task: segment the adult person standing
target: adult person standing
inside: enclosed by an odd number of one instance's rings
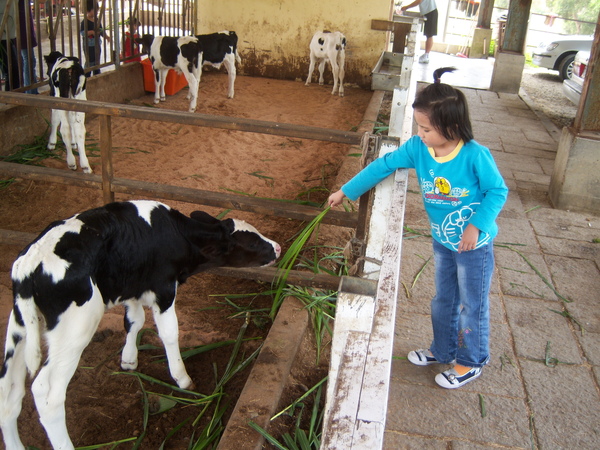
[[[19,14],[19,40],[21,51],[21,56],[23,64],[23,85],[28,86],[37,83],[36,70],[36,60],[33,48],[37,46],[37,42],[34,22],[31,8],[24,6],[29,5],[29,1],[22,0],[18,0]],[[33,94],[38,94],[38,88],[26,90],[26,93]]]
[[[435,0],[414,0],[413,2],[400,8],[402,12],[414,7],[419,6],[420,14],[425,17],[424,34],[426,38],[425,52],[419,59],[419,63],[429,63],[429,54],[433,46],[433,36],[437,36],[438,18],[438,12]]]
[[[0,0],[0,68],[5,77],[5,90],[8,91],[16,89],[20,87],[17,53],[16,52],[16,0],[11,0],[9,7],[7,9],[8,0]]]

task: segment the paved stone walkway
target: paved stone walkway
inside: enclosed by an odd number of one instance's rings
[[[416,231],[415,236],[404,238],[402,250],[402,292],[398,302],[392,375],[384,449],[464,449],[487,448],[598,449],[600,444],[600,242],[600,216],[552,209],[547,193],[560,134],[544,117],[539,117],[520,96],[507,94],[498,94],[485,90],[463,89],[468,98],[476,140],[490,148],[511,193],[498,221],[500,232],[495,242],[496,267],[491,294],[491,360],[480,378],[457,390],[445,390],[435,384],[434,375],[446,367],[416,367],[405,358],[409,350],[429,346],[432,336],[428,304],[434,293],[434,271],[430,238],[418,235],[429,231],[413,170],[410,181],[405,226]]]

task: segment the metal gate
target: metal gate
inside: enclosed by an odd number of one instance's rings
[[[0,45],[0,69],[2,80],[2,90],[33,93],[47,86],[44,56],[53,51],[59,51],[65,55],[78,57],[88,72],[97,73],[104,68],[114,68],[125,62],[136,60],[137,46],[126,36],[149,34],[179,36],[195,34],[196,0],[8,0],[0,22],[0,34],[2,38]],[[94,7],[91,21],[85,20],[88,8]],[[133,24],[139,24],[136,30],[132,29]]]

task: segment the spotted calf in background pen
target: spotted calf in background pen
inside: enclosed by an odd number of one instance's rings
[[[73,151],[78,151],[81,169],[86,173],[92,173],[85,150],[85,138],[86,134],[85,123],[85,112],[69,111],[53,109],[51,115],[51,129],[47,148],[53,151],[57,142],[57,134],[59,127],[67,154],[67,164],[70,169],[76,170],[77,166]],[[47,73],[49,77],[50,95],[57,97],[68,98],[87,101],[85,72],[77,57],[67,57],[58,51],[54,51],[44,57],[48,68]]]
[[[126,311],[125,324],[127,335],[120,366],[126,370],[135,370],[138,364],[137,334],[142,329],[145,317],[143,306],[151,307],[159,335],[163,342],[171,375],[181,388],[186,389],[193,385],[181,358],[178,340],[178,323],[175,311],[176,288],[194,274],[216,267],[246,267],[272,265],[282,252],[279,245],[263,236],[251,225],[235,219],[218,220],[199,210],[188,217],[164,204],[152,200],[111,203],[50,224],[42,234],[21,252],[12,267],[13,297],[14,304],[9,319],[5,345],[5,356],[0,376],[0,424],[7,450],[24,450],[17,427],[17,421],[25,391],[26,370],[33,377],[40,366],[43,349],[41,340],[43,336],[47,348],[45,360],[32,384],[32,391],[41,422],[54,449],[74,449],[66,428],[65,403],[67,387],[78,365],[81,355],[93,336],[106,309],[118,304],[124,304]]]
[[[188,82],[189,90],[186,98],[190,100],[189,112],[194,112],[197,106],[198,90],[201,73],[202,49],[197,37],[191,36],[178,37],[162,36],[154,36],[150,34],[145,34],[140,38],[136,38],[135,42],[142,45],[144,53],[148,55],[155,73],[155,104],[166,101],[165,84],[168,72],[171,68],[183,74]]]
[[[314,34],[310,43],[310,61],[309,70],[306,82],[306,86],[310,85],[315,65],[319,61],[319,85],[324,85],[324,73],[326,61],[330,63],[333,75],[333,86],[332,95],[339,91],[339,96],[344,97],[344,88],[343,84],[345,73],[345,49],[347,41],[344,35],[340,32],[319,31]]]
[[[212,66],[218,69],[224,64],[228,74],[228,98],[234,98],[234,87],[236,76],[236,61],[242,63],[237,51],[238,35],[233,31],[220,31],[222,32],[200,35],[195,35],[202,48],[202,66]]]

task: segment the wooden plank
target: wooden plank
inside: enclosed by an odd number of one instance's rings
[[[325,141],[356,145],[360,145],[363,133],[354,132],[301,125],[265,121],[243,118],[229,117],[152,108],[130,105],[115,104],[88,100],[84,101],[40,95],[35,96],[21,93],[0,91],[0,103],[11,104],[52,109],[63,109],[69,111],[81,111],[91,114],[106,115],[136,119],[167,122],[240,131]]]
[[[394,29],[394,22],[387,20],[376,19],[372,19],[371,22],[371,30],[382,31],[393,31]]]
[[[102,189],[102,176],[95,174],[85,174],[81,172],[59,169],[55,169],[37,166],[18,164],[14,163],[0,162],[0,174],[6,176],[63,184],[67,184],[80,187],[84,187]]]
[[[392,51],[395,53],[405,53],[405,49],[411,30],[411,24],[407,23],[395,22],[393,29],[393,44]]]
[[[111,186],[114,175],[112,155],[112,137],[111,116],[100,116],[100,132],[102,172],[102,186],[104,202],[109,203],[114,201],[114,193]]]
[[[396,306],[398,293],[400,274],[401,248],[408,179],[408,170],[403,170],[396,171],[390,204],[395,206],[389,210],[388,230],[382,254],[382,262],[376,298],[377,300],[367,360],[367,365],[369,369],[365,374],[363,382],[363,394],[358,413],[358,418],[363,421],[380,423],[384,427],[387,410],[387,404],[391,369]],[[379,448],[382,443],[372,442],[373,448]]]
[[[331,420],[336,419],[340,412],[335,403],[336,399],[335,392],[336,384],[341,368],[341,364],[349,336],[349,331],[356,331],[367,333],[371,331],[375,305],[374,293],[370,296],[361,295],[357,295],[344,291],[340,290],[337,302],[333,338],[331,348],[330,364],[326,396],[324,418],[323,423],[326,424]],[[352,415],[357,415],[355,411]],[[329,432],[323,434],[329,434]]]
[[[251,197],[226,193],[214,192],[126,179],[117,178],[113,179],[113,191],[133,195],[150,195],[161,199],[183,201],[196,204],[244,211],[267,215],[271,215],[305,221],[309,221],[321,213],[323,209],[268,199]],[[323,218],[322,223],[330,224],[348,227],[356,227],[358,214],[331,210]]]
[[[222,193],[120,178],[114,178],[112,182],[112,192],[143,196],[164,200],[181,201],[201,205],[251,212],[259,214],[289,218],[304,221],[310,221],[323,211],[319,208],[301,205],[270,199],[257,198],[227,193]],[[7,176],[99,189],[103,187],[102,177],[95,174],[84,174],[80,172],[11,163],[0,162],[0,174]],[[358,213],[350,213],[342,211],[330,210],[322,220],[323,223],[353,228],[357,227]]]
[[[362,395],[362,385],[361,381],[365,371],[366,357],[370,333],[359,331],[350,331],[341,333],[346,345],[343,351],[334,388],[334,397],[330,405],[331,411],[328,421],[324,423],[324,431],[320,449],[336,450],[353,448],[354,433],[358,431],[356,425],[356,412]]]

